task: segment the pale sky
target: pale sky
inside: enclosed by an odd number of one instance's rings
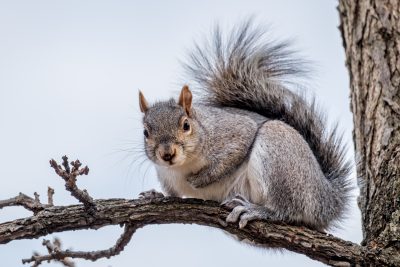
[[[339,20],[335,1],[227,1],[145,1],[67,1],[0,1],[0,199],[10,198],[21,192],[32,196],[36,190],[45,201],[47,186],[55,188],[55,205],[66,205],[77,203],[65,190],[63,181],[55,175],[48,162],[51,157],[59,160],[65,153],[72,159],[78,158],[91,169],[90,174],[80,179],[77,185],[86,189],[95,198],[136,198],[141,191],[159,187],[153,167],[141,152],[142,140],[141,116],[138,105],[137,90],[142,89],[150,102],[176,96],[177,92],[184,82],[179,62],[192,47],[193,42],[209,31],[217,21],[226,26],[232,25],[251,15],[255,15],[258,23],[271,25],[273,37],[294,39],[294,48],[314,63],[315,74],[311,76],[310,89],[317,97],[321,106],[327,111],[330,123],[338,121],[349,147],[348,158],[353,159],[351,136],[352,118],[349,109],[349,84],[341,38],[338,28]],[[138,231],[120,256],[94,262],[76,260],[78,267],[101,266],[228,266],[232,267],[255,266],[324,266],[304,256],[284,251],[270,251],[254,248],[235,241],[221,231],[205,227],[189,225],[147,226]],[[62,239],[65,248],[84,250],[103,249],[113,245],[121,232],[120,227],[108,227],[97,230],[70,232],[53,234]],[[16,241],[0,246],[1,265],[9,267],[21,266],[21,259],[31,257],[33,249],[45,254],[45,250],[41,245],[41,239]],[[348,217],[333,234],[356,243],[361,241],[360,214],[354,198]],[[31,215],[21,208],[7,208],[0,211],[0,222]],[[42,266],[55,266],[51,263]]]

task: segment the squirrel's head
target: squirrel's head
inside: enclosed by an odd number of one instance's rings
[[[139,99],[140,109],[144,116],[143,118],[145,151],[149,159],[158,165],[174,167],[182,165],[192,159],[197,147],[200,142],[198,132],[201,130],[195,118],[195,113],[192,106],[192,93],[186,84],[182,89],[177,103],[173,98],[168,101],[157,102],[150,106],[143,95],[139,90]]]

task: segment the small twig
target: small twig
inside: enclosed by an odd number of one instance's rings
[[[54,193],[54,189],[50,187],[48,187],[48,192],[47,190],[48,198],[48,204],[49,206],[53,206],[54,205],[53,198]]]
[[[68,164],[68,159],[66,156],[62,156],[63,161],[62,166],[63,164],[64,169],[53,159],[50,160],[50,164],[51,166],[59,176],[65,180],[65,186],[66,190],[70,192],[72,196],[82,203],[89,214],[94,214],[97,210],[96,206],[95,206],[93,198],[88,194],[86,190],[80,190],[76,184],[77,176],[86,175],[89,173],[89,169],[86,165],[84,168],[80,168],[82,165],[79,160],[73,161],[69,164],[72,166],[72,171]]]
[[[32,211],[35,215],[40,211],[45,209],[45,208],[53,206],[53,200],[54,190],[50,187],[48,187],[48,204],[42,204],[40,201],[40,195],[36,192],[34,192],[34,198],[32,198],[22,193],[19,193],[19,195],[15,197],[5,200],[0,200],[0,209],[10,206],[22,206],[26,209]]]
[[[34,199],[35,203],[40,204],[40,195],[36,192],[34,192]]]
[[[40,211],[44,209],[50,205],[40,203],[39,199],[39,195],[35,192],[34,194],[35,198],[32,198],[22,193],[19,193],[19,195],[15,197],[5,200],[1,200],[0,203],[0,209],[5,207],[12,206],[22,206],[26,209],[32,211],[35,215]]]
[[[108,249],[96,251],[91,251],[89,252],[79,251],[61,250],[61,244],[60,240],[56,238],[52,243],[48,240],[43,240],[43,244],[47,249],[49,253],[48,255],[40,255],[36,253],[29,259],[23,259],[22,264],[34,262],[32,266],[39,266],[43,262],[47,261],[48,262],[52,260],[60,262],[64,264],[65,266],[74,267],[74,263],[66,258],[79,258],[94,261],[100,258],[109,258],[113,256],[118,255],[125,247],[128,244],[136,230],[143,225],[139,225],[125,224],[124,232],[122,234],[119,238],[114,246]]]
[[[23,264],[33,262],[33,263],[32,267],[36,267],[40,265],[41,263],[45,261],[49,262],[52,260],[59,262],[65,266],[68,267],[75,267],[75,263],[66,257],[60,258],[58,258],[54,255],[57,255],[62,252],[61,246],[62,246],[61,242],[58,238],[54,238],[54,242],[50,242],[50,241],[45,239],[42,241],[42,245],[46,247],[49,254],[43,256],[36,252],[34,252],[32,257],[29,259],[23,259],[22,262]]]
[[[65,170],[68,174],[70,173],[70,169],[68,161],[68,158],[65,154],[62,158],[63,162],[62,164]]]

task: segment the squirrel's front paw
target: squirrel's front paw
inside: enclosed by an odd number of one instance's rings
[[[164,197],[164,194],[160,192],[158,192],[154,189],[150,189],[152,190],[145,191],[140,193],[139,195],[139,199],[149,199],[160,198]]]

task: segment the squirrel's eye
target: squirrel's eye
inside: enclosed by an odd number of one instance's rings
[[[190,129],[190,125],[188,120],[186,119],[183,124],[183,130],[185,131],[189,131]]]
[[[147,139],[149,137],[149,133],[148,130],[145,129],[143,132],[144,135]]]

